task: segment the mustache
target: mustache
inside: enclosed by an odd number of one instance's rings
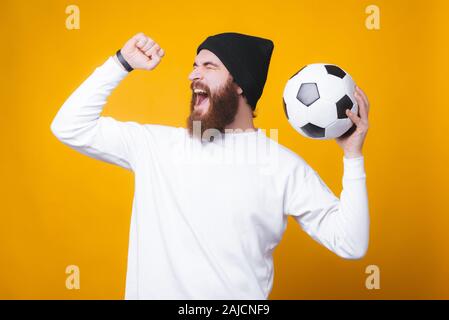
[[[208,86],[200,82],[196,81],[191,83],[190,88],[192,91],[192,93],[194,89],[199,89],[204,90],[209,96],[210,94],[210,90]]]

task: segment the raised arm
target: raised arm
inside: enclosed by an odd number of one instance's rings
[[[301,225],[302,229],[318,242],[342,258],[351,259],[361,259],[366,253],[369,241],[369,213],[366,183],[366,175],[364,169],[364,158],[344,158],[343,188],[339,200],[321,179],[317,172],[304,162],[296,167],[289,179],[287,190],[285,208],[287,213],[293,216],[296,221]]]
[[[71,95],[62,106],[51,123],[51,131],[60,141],[78,151],[94,158],[118,165],[131,170],[138,150],[138,146],[143,134],[143,126],[135,122],[120,122],[111,117],[100,116],[111,93],[128,74],[116,56],[109,58],[104,64],[96,69]],[[140,32],[130,39],[120,51],[125,60],[133,69],[152,70],[159,64],[165,53],[158,44]]]
[[[286,211],[294,216],[303,229],[317,241],[341,257],[349,259],[360,259],[366,254],[369,240],[369,217],[368,200],[366,184],[366,176],[364,168],[364,158],[362,154],[362,150],[368,129],[369,102],[366,95],[360,88],[356,87],[355,94],[359,107],[358,116],[347,109],[348,115],[355,125],[353,129],[335,140],[343,150],[345,155],[343,159],[344,164],[343,187],[340,199],[336,197],[321,179],[317,173],[304,162],[296,167],[290,177],[287,195]]]

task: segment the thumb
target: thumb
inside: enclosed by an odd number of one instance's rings
[[[154,45],[147,54],[149,58],[149,59],[147,62],[148,69],[151,70],[155,68],[160,62],[163,56],[164,56],[164,52],[162,48],[161,49],[159,45]]]
[[[147,64],[148,69],[151,70],[155,68],[160,62],[161,60],[161,56],[157,53],[156,53],[152,55]]]
[[[352,122],[357,126],[358,126],[361,120],[356,114],[349,109],[346,109],[346,113]]]

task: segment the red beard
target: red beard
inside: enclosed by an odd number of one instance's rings
[[[237,92],[237,86],[233,81],[232,77],[229,77],[226,83],[215,93],[211,93],[208,87],[199,83],[192,82],[191,86],[192,92],[194,87],[205,90],[208,95],[209,101],[209,107],[203,115],[200,111],[193,109],[197,101],[197,94],[192,93],[190,108],[191,113],[187,119],[187,125],[190,136],[201,134],[200,140],[205,130],[214,129],[224,133],[225,127],[232,123],[234,120],[238,110],[239,100],[239,95]],[[194,131],[194,122],[196,122],[195,127],[200,124],[200,131],[196,128]]]

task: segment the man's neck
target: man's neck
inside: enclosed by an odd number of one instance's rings
[[[240,105],[237,113],[233,122],[227,126],[226,125],[225,129],[229,130],[256,131],[256,128],[254,126],[252,114],[252,109],[247,105]]]

